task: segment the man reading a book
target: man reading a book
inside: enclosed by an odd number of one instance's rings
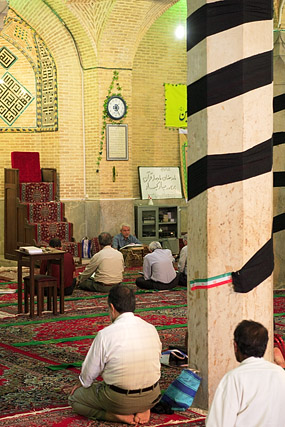
[[[115,249],[119,250],[123,247],[127,245],[134,244],[141,244],[141,242],[134,236],[130,234],[130,225],[128,224],[123,223],[120,227],[120,233],[115,236],[114,235],[112,246]]]
[[[98,237],[99,243],[101,250],[93,256],[83,272],[79,276],[77,280],[77,284],[80,289],[91,291],[104,292],[109,292],[112,286],[121,282],[123,278],[124,265],[124,261],[122,253],[116,250],[111,247],[112,239],[111,235],[106,232],[102,232]]]
[[[177,275],[173,265],[174,259],[170,250],[168,249],[162,249],[160,242],[154,241],[149,244],[150,253],[144,257],[143,266],[143,277],[138,277],[136,280],[136,284],[139,288],[144,289],[149,289],[166,290],[171,289],[178,285],[179,280],[179,276]]]

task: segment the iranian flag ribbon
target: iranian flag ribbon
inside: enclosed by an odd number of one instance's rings
[[[190,286],[191,290],[202,289],[207,289],[219,286],[226,284],[231,284],[232,282],[232,274],[230,273],[226,273],[224,274],[205,279],[195,279],[197,280],[190,281]]]

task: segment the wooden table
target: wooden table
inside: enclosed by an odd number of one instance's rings
[[[46,260],[48,264],[48,273],[49,275],[50,264],[55,263],[60,265],[60,313],[63,314],[64,312],[64,257],[65,251],[64,251],[54,249],[50,251],[44,252],[37,254],[29,254],[23,251],[17,250],[15,251],[16,253],[18,264],[18,313],[23,313],[22,300],[22,267],[24,266],[29,267],[30,273],[30,317],[34,317],[34,298],[35,292],[34,275],[34,271],[37,260],[41,264],[41,261]]]

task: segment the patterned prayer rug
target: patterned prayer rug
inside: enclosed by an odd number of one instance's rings
[[[135,284],[135,279],[138,275],[139,268],[128,268],[124,275],[123,283],[127,284],[135,290],[136,294],[136,304],[138,309],[145,306],[151,307],[171,305],[171,306],[176,305],[186,304],[186,288],[177,288],[173,291],[150,291],[138,290]],[[93,311],[97,307],[102,311],[107,307],[106,298],[106,294],[103,296],[97,293],[83,291],[76,288],[71,297],[65,297],[65,313],[87,310]],[[17,293],[10,294],[0,293],[0,311],[5,312],[9,315],[13,314],[17,316]],[[4,280],[3,288],[9,288],[12,290],[16,290],[17,286],[16,282],[11,282]],[[82,266],[76,269],[76,275],[77,275],[86,268]],[[11,277],[17,278],[17,272],[15,271]],[[27,269],[23,275],[28,275],[28,269]],[[0,281],[0,292],[2,286]]]
[[[48,314],[41,318],[31,319],[27,316],[20,316],[13,319],[5,317],[0,324],[0,338],[3,337],[1,342],[13,346],[40,356],[44,354],[51,359],[56,355],[55,360],[61,360],[61,363],[69,361],[69,353],[73,353],[71,357],[77,362],[82,361],[88,350],[97,332],[109,324],[110,321],[104,305],[102,312],[102,307],[98,307],[91,312],[87,311],[77,312],[76,315],[72,313],[56,316]],[[155,325],[160,335],[162,343],[164,349],[168,348],[169,343],[176,343],[179,347],[184,345],[186,330],[186,304],[181,305],[163,306],[150,308],[146,307],[136,309],[136,315]]]
[[[24,183],[20,184],[20,201],[23,202],[29,203],[48,202],[54,200],[54,186],[53,182],[34,182],[30,183]]]
[[[79,425],[98,426],[109,426],[114,424],[91,421],[72,414],[71,408],[61,409],[67,406],[67,397],[76,380],[80,371],[80,366],[97,332],[108,324],[110,320],[106,312],[107,296],[76,290],[73,295],[65,298],[66,312],[62,315],[53,316],[50,312],[40,318],[30,319],[28,315],[17,315],[17,294],[0,295],[0,310],[9,310],[14,312],[15,318],[4,318],[0,324],[0,358],[3,362],[0,366],[0,385],[1,389],[0,416],[0,425],[7,426],[75,426]],[[183,347],[186,333],[186,289],[178,289],[165,292],[155,292],[137,291],[137,315],[152,323],[157,327],[164,349],[168,348],[171,342]],[[198,416],[188,413],[174,414],[170,420],[167,415],[153,414],[147,426],[178,424],[182,426],[192,425],[204,427],[204,417],[194,421]],[[161,388],[165,389],[180,373],[181,367],[162,366]],[[134,281],[138,271],[134,269],[126,273],[125,280],[130,286],[135,288]],[[50,367],[65,364],[76,364],[68,368],[51,372]],[[8,287],[16,289],[16,283],[7,283]]]
[[[56,237],[63,241],[72,241],[72,224],[67,222],[46,222],[44,223],[37,223],[33,225],[35,225],[35,229],[36,241],[39,242],[43,241],[48,242],[52,238]]]
[[[66,406],[68,396],[79,374],[79,367],[50,371],[49,367],[63,362],[70,363],[83,360],[93,339],[84,340],[76,346],[76,342],[66,342],[53,345],[40,345],[20,347],[14,347],[19,339],[23,340],[23,332],[26,336],[24,327],[31,327],[31,322],[27,325],[22,325],[18,321],[19,325],[3,327],[0,330],[2,337],[0,341],[0,359],[6,362],[0,365],[0,382],[1,392],[0,415],[0,425],[7,426],[30,426],[83,425],[94,426],[111,425],[111,423],[92,422],[81,417],[73,415],[70,409],[64,414],[61,410],[48,412],[48,422],[46,413],[36,412],[44,408],[52,408],[56,406]],[[181,426],[191,425],[204,426],[202,422],[197,420],[197,424],[192,424],[193,420],[198,417],[188,414],[174,415],[171,419],[166,416],[153,414],[147,426],[170,425],[172,420],[175,425],[177,420]],[[166,389],[171,382],[179,375],[181,368],[175,367],[162,366],[162,373],[160,383],[162,389]],[[42,337],[41,325],[37,325],[39,329],[37,338]],[[185,335],[185,331],[178,344],[182,346]],[[14,345],[3,343],[4,339]],[[54,335],[54,329],[50,331],[50,336]],[[23,412],[27,414],[18,417]],[[14,413],[18,416],[13,417]],[[52,325],[56,326],[57,322]]]
[[[27,219],[30,223],[49,222],[60,222],[64,220],[63,209],[63,203],[57,202],[51,201],[53,202],[41,203],[27,203]]]
[[[70,253],[75,257],[80,257],[81,251],[81,243],[79,242],[66,242],[62,241],[62,250],[64,250]]]
[[[281,335],[284,341],[285,341],[285,290],[276,290],[278,291],[274,291],[274,332]]]
[[[90,292],[86,292],[76,289],[70,297],[65,297],[65,314],[87,312],[106,311],[107,305],[107,295],[102,295]],[[166,292],[154,292],[136,291],[136,306],[138,310],[145,307],[160,307],[186,305],[186,290],[183,289]],[[0,311],[17,316],[17,292],[0,294]],[[4,282],[2,286],[0,282],[0,289],[3,285],[3,293],[5,288],[12,291],[16,291],[17,287],[16,283]],[[46,313],[44,317],[55,317],[50,313]],[[137,291],[135,284],[128,284],[132,287]],[[27,317],[29,316],[23,314],[22,316]]]
[[[4,427],[13,427],[17,426],[26,427],[77,427],[81,426],[90,427],[110,427],[115,425],[118,427],[125,427],[126,424],[106,422],[107,421],[92,421],[73,413],[70,407],[66,406],[57,407],[26,412],[19,414],[3,417],[0,416],[0,425]],[[188,410],[180,414],[167,415],[161,414],[151,414],[150,421],[143,426],[150,427],[178,426],[181,427],[205,427],[205,416],[195,411]]]
[[[92,421],[74,414],[68,405],[67,398],[80,372],[80,366],[97,332],[108,324],[110,320],[107,314],[107,296],[93,293],[89,293],[76,289],[73,295],[65,298],[65,314],[55,316],[51,313],[46,313],[40,318],[30,319],[28,315],[17,315],[17,293],[0,295],[0,310],[14,316],[1,319],[0,326],[0,425],[6,427],[54,427],[58,426],[65,427],[89,426],[112,427],[114,423]],[[124,281],[136,290],[137,309],[136,314],[156,326],[164,349],[171,345],[184,346],[186,329],[187,297],[187,290],[179,288],[170,291],[150,292],[138,290],[134,283],[139,269],[135,268],[126,270]],[[152,414],[150,421],[145,427],[179,426],[184,427],[205,427],[205,415],[188,410],[170,415]],[[283,294],[279,294],[274,300],[275,321],[279,330],[285,331],[284,302]],[[182,367],[171,367],[162,365],[161,388],[165,389],[180,373]],[[8,281],[0,285],[16,291],[17,285]],[[52,367],[60,368],[52,371]],[[124,424],[116,423],[118,427]]]
[[[0,366],[0,382],[1,392],[0,415],[10,415],[16,412],[34,410],[57,405],[65,405],[69,394],[77,379],[80,372],[80,364],[76,363],[78,367],[72,367],[75,361],[72,353],[67,346],[64,354],[57,354],[55,348],[53,348],[53,354],[49,354],[42,349],[42,355],[39,355],[39,349],[29,348],[19,348],[0,343],[0,355],[3,362]],[[171,367],[162,365],[160,385],[162,390],[167,388],[170,383],[180,374],[182,367]],[[65,368],[58,362],[64,362],[65,357]],[[81,357],[81,362],[84,358],[86,353]],[[69,343],[69,347],[72,347],[73,343]],[[59,368],[54,370],[50,368]]]
[[[274,297],[274,314],[279,316],[283,314],[284,316],[285,314],[285,293],[284,290],[282,294],[275,294]]]

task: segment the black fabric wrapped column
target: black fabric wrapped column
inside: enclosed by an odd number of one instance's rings
[[[273,325],[272,306],[273,302],[272,287],[273,256],[272,233],[272,196],[273,192],[272,165],[272,99],[273,95],[272,70],[272,2],[267,0],[255,1],[251,0],[219,1],[202,4],[188,0],[187,38],[188,72],[188,176],[189,260],[188,264],[189,294],[189,344],[190,366],[196,366],[203,379],[195,401],[198,406],[207,408],[212,400],[217,384],[226,371],[236,366],[232,345],[233,331],[238,322],[245,318],[259,321],[267,326],[272,334]],[[271,345],[266,357],[272,358]]]

